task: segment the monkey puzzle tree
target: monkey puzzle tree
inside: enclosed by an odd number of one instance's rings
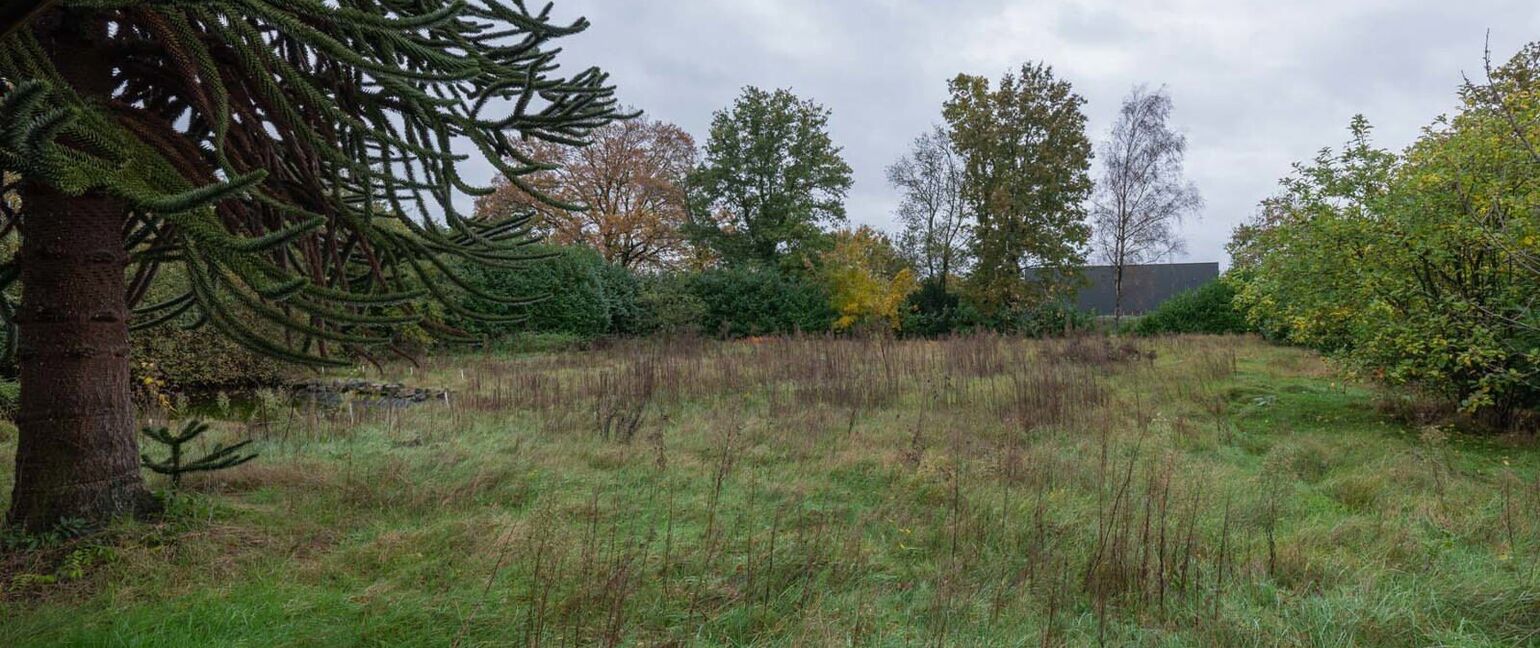
[[[129,397],[128,331],[172,322],[215,327],[245,346],[300,364],[340,364],[339,351],[355,356],[393,347],[393,336],[410,323],[449,340],[463,337],[419,306],[430,297],[457,311],[459,290],[494,300],[457,277],[448,258],[516,268],[530,239],[527,214],[486,222],[459,213],[456,198],[489,193],[463,177],[459,166],[475,152],[513,182],[547,167],[521,153],[521,139],[581,145],[590,131],[619,118],[606,75],[597,69],[559,77],[550,41],[585,30],[586,20],[562,25],[518,0],[210,0],[47,0],[8,4],[0,19],[0,74],[15,85],[0,98],[0,168],[20,173],[22,210],[3,227],[20,231],[20,253],[0,270],[0,287],[20,281],[20,305],[0,304],[0,313],[17,328],[21,391],[15,485],[7,523],[35,531],[67,518],[97,523],[147,507]],[[184,292],[160,303],[141,304],[160,269],[173,263],[186,278]]]

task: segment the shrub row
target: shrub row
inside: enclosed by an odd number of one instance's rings
[[[484,322],[464,317],[451,318],[459,328],[496,342],[517,336],[554,335],[561,339],[588,340],[606,336],[699,334],[726,338],[830,331],[839,316],[824,281],[772,269],[744,268],[638,275],[606,262],[592,249],[580,247],[535,247],[540,258],[517,270],[469,266],[462,268],[460,275],[479,291],[500,296],[543,296],[538,303],[519,307],[468,296],[463,306],[498,315],[523,315],[527,319],[516,324]],[[1059,302],[987,316],[954,289],[933,280],[924,282],[905,300],[900,315],[903,336],[932,337],[962,332],[988,330],[1037,337],[1095,329],[1094,317]],[[1177,333],[1241,333],[1252,329],[1232,304],[1235,290],[1225,282],[1217,282],[1178,296],[1137,322],[1131,332],[1146,335]]]
[[[529,305],[511,305],[477,297],[467,297],[463,305],[475,311],[501,316],[522,315],[526,319],[516,324],[489,322],[463,316],[451,318],[456,327],[489,340],[527,334],[559,334],[587,340],[608,335],[699,334],[733,337],[827,330],[834,317],[826,291],[815,282],[769,270],[725,269],[694,273],[638,275],[604,261],[594,250],[582,247],[541,247],[534,250],[542,257],[517,270],[472,266],[461,267],[461,276],[477,290],[498,297],[539,296],[541,300]]]
[[[189,331],[176,326],[163,326],[155,329],[136,333],[131,336],[131,357],[136,385],[144,385],[147,378],[155,381],[159,388],[173,391],[212,390],[273,385],[283,381],[286,369],[283,363],[240,346],[208,325]]]

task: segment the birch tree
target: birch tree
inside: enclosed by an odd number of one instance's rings
[[[1164,89],[1151,91],[1141,86],[1135,88],[1125,100],[1109,137],[1102,145],[1103,172],[1092,210],[1096,255],[1114,270],[1115,305],[1114,318],[1121,320],[1125,274],[1128,266],[1161,261],[1184,251],[1185,245],[1177,229],[1183,220],[1202,208],[1203,201],[1195,185],[1184,178],[1183,170],[1187,139],[1168,125],[1173,103]]]

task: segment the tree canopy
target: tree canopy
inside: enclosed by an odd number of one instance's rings
[[[829,110],[811,101],[802,99],[786,90],[766,91],[749,86],[730,108],[714,114],[703,162],[690,179],[692,198],[690,233],[694,238],[713,252],[721,263],[732,265],[759,264],[774,267],[787,260],[809,260],[825,238],[824,228],[845,221],[844,199],[852,183],[852,171],[828,133]]]
[[[1509,416],[1518,408],[1540,405],[1540,312],[1537,308],[1540,248],[1540,162],[1540,44],[1531,44],[1481,83],[1468,83],[1461,92],[1462,106],[1456,114],[1436,120],[1413,145],[1399,155],[1373,146],[1367,119],[1354,119],[1350,143],[1340,152],[1326,151],[1285,180],[1280,195],[1266,202],[1256,220],[1236,232],[1231,244],[1241,285],[1238,300],[1251,319],[1273,335],[1333,352],[1363,373],[1393,384],[1409,385],[1459,401],[1465,411]]]
[[[659,270],[679,265],[691,256],[682,230],[686,222],[685,178],[693,169],[696,156],[694,138],[674,124],[644,119],[634,119],[610,124],[592,132],[592,144],[581,148],[544,140],[531,143],[530,157],[553,167],[524,178],[524,184],[537,188],[544,196],[531,194],[509,180],[497,179],[495,192],[477,199],[476,214],[483,220],[496,221],[532,211],[540,215],[536,230],[558,244],[592,246],[609,262],[631,270]],[[553,204],[547,197],[556,198],[561,204]]]
[[[1056,78],[1050,65],[1026,64],[1017,72],[1005,74],[995,88],[985,77],[960,75],[950,82],[951,97],[943,107],[952,143],[963,159],[965,195],[977,221],[974,231],[974,267],[969,286],[984,309],[998,311],[1037,304],[1064,295],[1074,283],[1090,235],[1085,205],[1093,186],[1089,173],[1092,150],[1085,131],[1084,99],[1074,92],[1069,82]]]

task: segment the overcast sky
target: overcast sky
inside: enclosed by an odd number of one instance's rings
[[[1528,40],[1540,40],[1540,2],[1533,0],[582,0],[556,0],[556,16],[586,16],[595,24],[587,33],[565,40],[565,66],[599,65],[612,73],[623,101],[688,130],[703,143],[712,113],[730,104],[742,87],[789,88],[832,109],[831,132],[856,174],[847,205],[851,221],[893,231],[896,194],[885,182],[884,168],[903,154],[914,137],[939,120],[948,78],[963,72],[995,78],[1026,61],[1046,61],[1085,98],[1092,141],[1104,139],[1121,99],[1134,84],[1166,85],[1175,102],[1174,125],[1189,137],[1187,172],[1208,202],[1200,218],[1185,225],[1189,261],[1227,261],[1223,246],[1233,225],[1249,216],[1294,162],[1343,141],[1351,115],[1364,113],[1376,127],[1379,143],[1399,150],[1437,115],[1454,109],[1462,72],[1480,74],[1483,44],[1489,28],[1495,59],[1505,60]]]

